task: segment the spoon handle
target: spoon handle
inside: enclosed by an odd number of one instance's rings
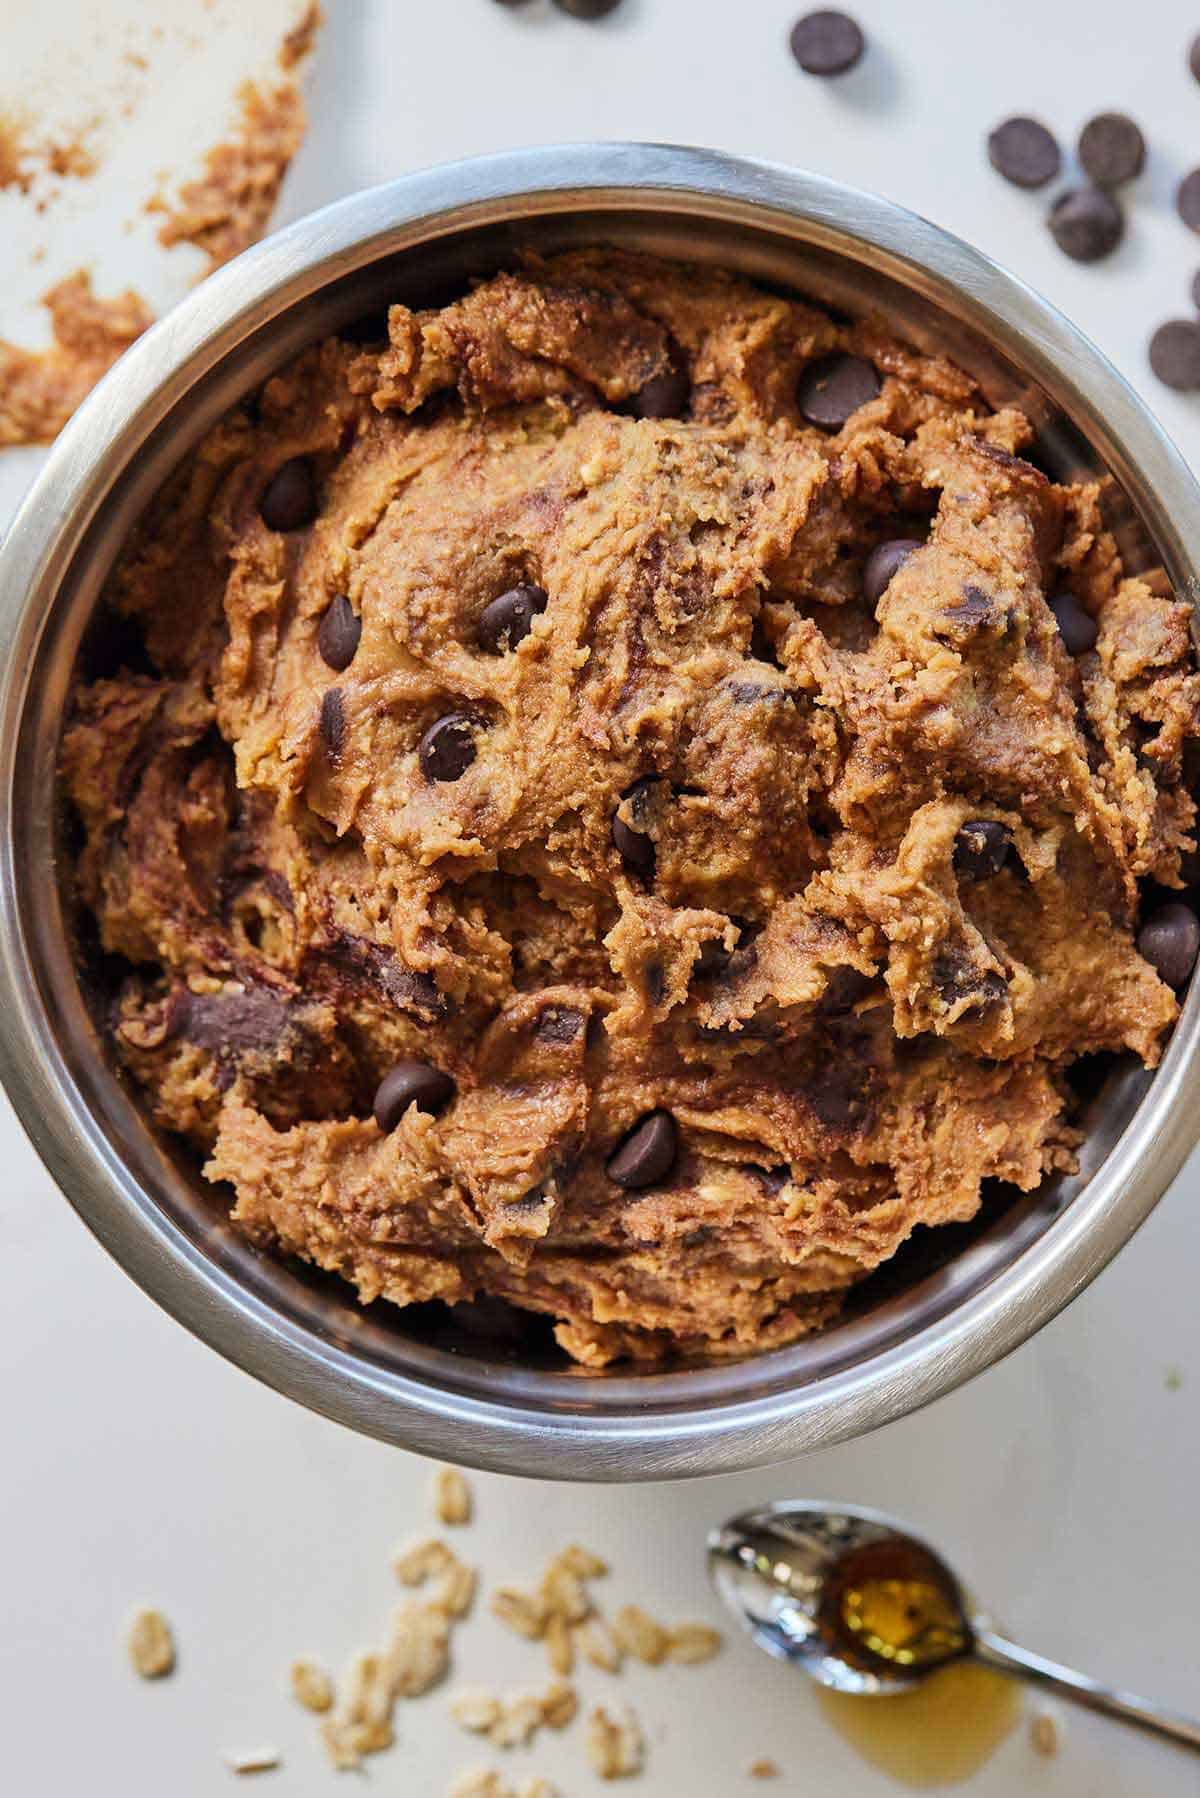
[[[1126,1692],[1107,1688],[1088,1677],[1024,1649],[984,1627],[975,1631],[973,1647],[974,1658],[987,1666],[1023,1678],[1036,1685],[1054,1691],[1088,1708],[1120,1719],[1179,1744],[1200,1752],[1200,1722]]]

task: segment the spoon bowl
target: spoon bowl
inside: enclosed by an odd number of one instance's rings
[[[720,1595],[757,1644],[773,1656],[792,1662],[824,1687],[873,1699],[903,1693],[952,1661],[970,1659],[1199,1751],[1200,1722],[1093,1680],[1016,1645],[1002,1636],[941,1557],[900,1524],[875,1510],[813,1501],[784,1501],[742,1513],[709,1535],[709,1569]]]

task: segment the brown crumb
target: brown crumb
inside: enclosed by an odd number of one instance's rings
[[[134,1669],[142,1679],[157,1679],[169,1675],[175,1667],[176,1655],[172,1632],[166,1619],[158,1609],[146,1608],[136,1613],[130,1626],[128,1637],[129,1658]]]
[[[470,1522],[472,1513],[472,1502],[470,1489],[464,1476],[458,1468],[442,1467],[437,1470],[434,1477],[434,1508],[439,1521],[449,1527],[463,1526]]]
[[[311,52],[316,34],[324,20],[322,9],[316,0],[310,0],[297,22],[284,37],[279,49],[278,60],[280,68],[286,72],[291,70]]]
[[[152,313],[132,289],[110,300],[95,297],[87,270],[81,270],[56,285],[43,298],[52,320],[53,342],[47,350],[30,351],[0,340],[0,446],[51,442],[87,394],[123,351],[152,323]]]
[[[25,193],[33,176],[29,167],[30,151],[26,140],[24,120],[10,113],[2,113],[0,117],[0,191],[11,187]]]
[[[99,167],[99,157],[84,141],[81,135],[58,142],[52,142],[47,145],[44,153],[47,168],[53,176],[86,179],[95,174]]]
[[[1030,1738],[1033,1749],[1039,1755],[1045,1758],[1054,1758],[1058,1753],[1060,1741],[1060,1732],[1056,1718],[1048,1712],[1039,1712],[1032,1718],[1030,1726]]]
[[[752,1762],[748,1770],[750,1778],[759,1779],[768,1779],[780,1777],[780,1768],[775,1761],[764,1756]]]
[[[158,232],[159,242],[169,247],[181,242],[190,242],[205,253],[211,270],[230,260],[263,234],[276,203],[285,174],[302,141],[307,124],[303,100],[294,81],[289,80],[269,89],[248,81],[239,89],[240,117],[230,136],[209,150],[200,177],[184,185],[174,203],[158,198],[151,206],[167,214]]]

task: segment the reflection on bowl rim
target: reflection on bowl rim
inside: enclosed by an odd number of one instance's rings
[[[1086,1147],[1085,1177],[1051,1183],[930,1280],[871,1312],[790,1348],[711,1368],[600,1377],[512,1368],[414,1343],[276,1261],[247,1247],[160,1146],[103,1056],[82,1004],[57,888],[53,794],[55,752],[72,660],[99,580],[149,491],[231,400],[304,343],[404,282],[421,285],[437,269],[495,266],[519,241],[660,242],[667,254],[697,254],[837,300],[842,287],[935,314],[938,341],[973,344],[1037,412],[1043,393],[1047,437],[1060,433],[1059,460],[1084,443],[1123,489],[1178,592],[1196,602],[1200,568],[1186,545],[1200,497],[1185,464],[1135,395],[1097,351],[1055,310],[977,252],[892,203],[793,170],[697,150],[613,143],[520,151],[436,168],[344,200],[276,234],[215,275],[129,351],[62,434],[0,549],[3,649],[0,671],[0,1073],[25,1128],[74,1207],[136,1281],[193,1332],[259,1378],[348,1426],[434,1455],[516,1473],[579,1479],[662,1478],[756,1466],[865,1432],[949,1390],[1014,1348],[1072,1298],[1135,1231],[1171,1181],[1196,1137],[1198,1000],[1193,992],[1155,1076],[1129,1072],[1109,1088]]]

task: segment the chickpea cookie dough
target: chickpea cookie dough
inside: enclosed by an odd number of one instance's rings
[[[1092,486],[1058,487],[1022,456],[1032,432],[1018,412],[993,410],[958,368],[903,347],[881,322],[849,324],[722,274],[597,250],[519,265],[436,312],[391,311],[311,350],[211,432],[147,513],[108,584],[106,624],[81,672],[62,749],[62,784],[75,820],[82,951],[104,974],[103,1027],[154,1121],[192,1146],[237,1226],[258,1244],[344,1276],[366,1301],[507,1302],[546,1317],[578,1363],[744,1353],[790,1342],[833,1318],[849,1288],[922,1226],[971,1219],[986,1179],[1028,1190],[1073,1159],[1069,1066],[1081,1055],[1127,1049],[1153,1065],[1174,1018],[1190,947],[1167,917],[1167,955],[1138,948],[1140,882],[1178,889],[1195,819],[1183,759],[1200,720],[1187,610],[1160,580],[1125,575]]]

